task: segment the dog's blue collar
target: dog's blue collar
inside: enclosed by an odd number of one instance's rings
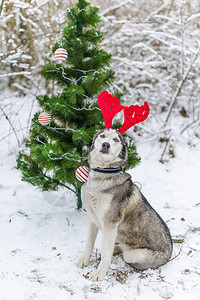
[[[92,170],[96,172],[110,174],[114,173],[118,173],[122,171],[122,170],[121,166],[120,168],[115,168],[109,167],[111,168],[91,168]]]

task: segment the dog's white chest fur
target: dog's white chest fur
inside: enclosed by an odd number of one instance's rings
[[[93,179],[89,178],[87,182],[83,185],[82,190],[82,197],[83,203],[86,209],[90,219],[98,228],[102,229],[106,213],[109,211],[112,198],[112,195],[108,193],[107,192],[102,194],[102,186],[103,188],[104,189],[109,188],[109,184],[106,180],[101,182],[100,183]]]

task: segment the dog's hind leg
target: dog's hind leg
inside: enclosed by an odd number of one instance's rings
[[[125,261],[126,262],[138,270],[145,270],[149,268],[155,269],[162,265],[163,265],[170,259],[171,253],[169,255],[169,251],[163,252],[159,251],[155,251],[144,248],[140,248],[142,249],[131,249],[123,251],[123,257]]]

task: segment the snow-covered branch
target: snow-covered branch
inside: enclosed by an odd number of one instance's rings
[[[191,62],[191,63],[186,71],[186,72],[182,79],[178,85],[178,86],[172,98],[172,99],[167,116],[165,122],[165,127],[168,122],[170,116],[172,112],[172,110],[176,104],[177,103],[177,99],[185,82],[186,81],[191,70],[198,56],[200,51],[200,47],[199,47]]]
[[[113,10],[119,9],[119,8],[124,6],[129,3],[133,3],[133,0],[126,0],[124,1],[119,3],[107,8],[100,13],[100,16],[104,16],[109,13],[115,11]]]
[[[31,72],[25,71],[21,71],[23,72],[16,72],[4,74],[1,75],[0,73],[0,76],[1,78],[13,76],[26,75],[31,75]]]

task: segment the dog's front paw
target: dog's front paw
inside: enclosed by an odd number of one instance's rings
[[[78,260],[77,265],[77,267],[84,268],[82,267],[88,266],[90,260],[90,256],[83,256]]]
[[[103,280],[106,274],[106,271],[103,271],[98,268],[99,269],[94,270],[91,275],[90,278],[90,280],[95,281],[99,281]]]

